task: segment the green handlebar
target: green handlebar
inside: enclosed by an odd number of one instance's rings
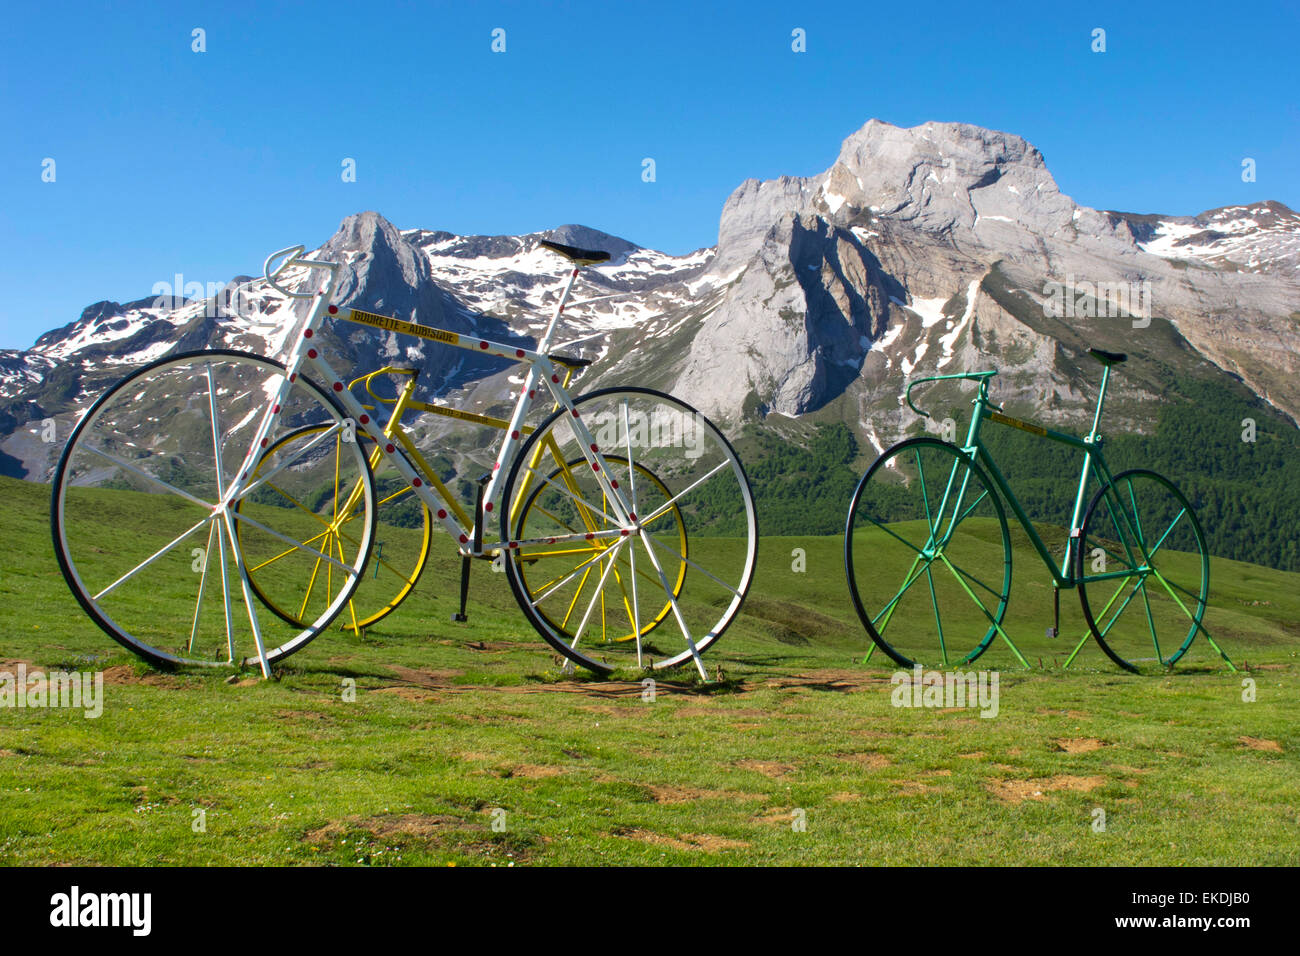
[[[962,379],[979,381],[985,383],[999,372],[995,369],[981,372],[960,373],[925,377],[911,381],[907,386],[905,393],[905,400],[908,406],[919,415],[926,418],[932,417],[927,413],[914,405],[910,397],[912,389],[918,385],[929,382],[948,380],[958,380]]]

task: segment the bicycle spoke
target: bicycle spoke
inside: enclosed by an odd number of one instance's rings
[[[576,647],[580,640],[598,600],[602,600],[604,593],[604,585],[622,547],[621,541],[607,550],[610,560],[604,567],[592,598],[574,634],[571,646]]]
[[[711,478],[721,470],[731,463],[724,460],[681,492],[671,498],[641,522],[643,526],[655,520],[675,505],[685,496]]]
[[[690,629],[681,611],[676,596],[670,587],[660,565],[651,548],[646,544],[646,554],[659,576],[661,584],[672,606],[672,610],[691,653],[694,661],[702,679],[707,681],[707,675]],[[641,529],[641,535],[644,541],[648,533]]]
[[[1000,600],[1004,598],[1005,594],[987,585],[983,581],[949,559],[949,563],[958,571],[972,582],[978,585]]]
[[[209,512],[213,510],[214,505],[196,497],[158,478],[147,473],[124,460],[118,458],[89,443],[82,445],[83,450],[91,452],[125,469],[173,494],[200,507]]]
[[[935,592],[931,565],[926,565],[926,572],[935,619],[943,665],[947,666],[949,662],[945,643],[938,602]]]
[[[329,567],[336,566],[346,574],[352,574],[352,569],[340,563],[330,556],[310,547],[305,544],[277,531],[241,512],[231,509],[230,513],[236,519],[252,526],[300,550],[324,560]]]
[[[707,570],[686,556],[659,541],[656,537],[648,532],[644,532],[646,538],[672,556],[704,574],[712,580],[734,595],[739,596],[741,592]]]
[[[1145,580],[1140,586],[1145,607],[1146,618],[1148,623],[1157,660],[1163,663],[1164,659],[1160,649],[1158,640],[1157,629],[1154,621],[1149,598],[1145,586]]]
[[[94,600],[98,601],[143,570],[153,564],[160,558],[169,552],[182,541],[209,521],[213,517],[210,515],[205,517],[148,557],[108,586],[93,596]]]

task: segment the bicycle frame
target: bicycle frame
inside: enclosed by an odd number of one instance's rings
[[[527,349],[354,309],[343,310],[329,303],[336,287],[339,264],[300,258],[302,245],[274,253],[267,259],[266,278],[275,289],[291,299],[311,299],[307,321],[291,348],[286,364],[288,375],[277,397],[263,417],[239,472],[222,496],[227,504],[249,494],[275,473],[256,474],[256,465],[279,419],[281,406],[305,365],[313,370],[357,428],[375,441],[379,450],[458,544],[461,555],[480,557],[499,548],[544,543],[498,541],[486,545],[477,521],[470,518],[400,428],[377,422],[312,342],[327,315],[368,326],[409,335],[465,350],[512,359],[529,369],[505,429],[506,433],[484,490],[484,525],[494,508],[493,498],[528,429],[523,424],[543,385],[558,408],[565,408],[573,417],[572,426],[581,441],[583,453],[612,509],[616,523],[628,524],[632,508],[609,476],[605,460],[564,387],[572,370],[547,354],[580,268],[573,267],[537,349]],[[326,271],[327,275],[320,289],[314,293],[292,292],[275,281],[290,266]],[[545,543],[620,537],[621,532],[617,528],[548,538]],[[321,443],[340,429],[334,425],[310,443]],[[461,417],[476,418],[472,414],[448,409]],[[495,424],[501,420],[481,416],[485,423]],[[395,408],[395,421],[405,406]]]
[[[1079,582],[1071,567],[1075,560],[1090,477],[1095,477],[1103,488],[1113,485],[1113,476],[1101,450],[1102,441],[1098,430],[1111,370],[1105,365],[1092,425],[1087,435],[1082,438],[1009,416],[988,399],[988,383],[997,371],[923,377],[908,384],[905,394],[906,403],[917,413],[928,418],[929,414],[916,407],[909,398],[913,387],[927,382],[949,380],[970,380],[979,382],[979,389],[972,403],[974,410],[962,451],[983,467],[1030,540],[1057,588],[1072,589]],[[980,427],[985,420],[1011,427],[1082,451],[1084,456],[1069,526],[1066,548],[1058,569],[1048,548],[990,454],[980,440]],[[1125,571],[1088,575],[1089,582],[1127,576]],[[950,534],[965,493],[964,486],[958,492]],[[947,508],[948,488],[940,508]]]
[[[1113,484],[1113,476],[1101,450],[1101,440],[1097,433],[1110,373],[1110,367],[1105,367],[1091,430],[1082,438],[1008,416],[988,399],[988,382],[992,375],[981,373],[979,392],[973,402],[974,410],[963,450],[983,467],[1012,511],[1059,588],[1072,589],[1077,583],[1072,567],[1087,499],[1086,495],[1090,475],[1096,478],[1103,488]],[[1084,454],[1064,554],[1058,571],[1049,550],[1011,489],[1008,482],[979,438],[980,425],[986,420],[1021,430],[1045,439],[1080,450]],[[1109,577],[1123,577],[1125,572],[1091,575],[1088,580],[1103,580]]]

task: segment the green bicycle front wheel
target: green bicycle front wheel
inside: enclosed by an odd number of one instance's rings
[[[1011,543],[1003,507],[984,471],[960,448],[929,436],[903,440],[882,453],[860,482],[853,497],[845,528],[844,558],[849,590],[859,618],[876,646],[901,666],[947,666],[970,662],[985,651],[997,633],[1006,610],[1011,581]]]
[[[1081,526],[1081,541],[1076,560],[1078,588],[1085,619],[1100,648],[1119,666],[1131,672],[1171,666],[1185,655],[1202,625],[1209,589],[1209,558],[1202,529],[1188,498],[1163,476],[1147,470],[1129,470],[1118,475],[1094,495]]]

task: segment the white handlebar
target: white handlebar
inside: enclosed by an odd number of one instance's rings
[[[299,258],[306,248],[300,244],[272,253],[266,260],[264,266],[264,275],[269,284],[280,293],[288,297],[302,299],[311,298],[317,293],[307,292],[292,292],[279,285],[276,280],[286,269],[292,266],[327,269],[334,273],[338,266],[334,263]],[[272,269],[272,264],[278,260],[282,260],[276,268]]]

